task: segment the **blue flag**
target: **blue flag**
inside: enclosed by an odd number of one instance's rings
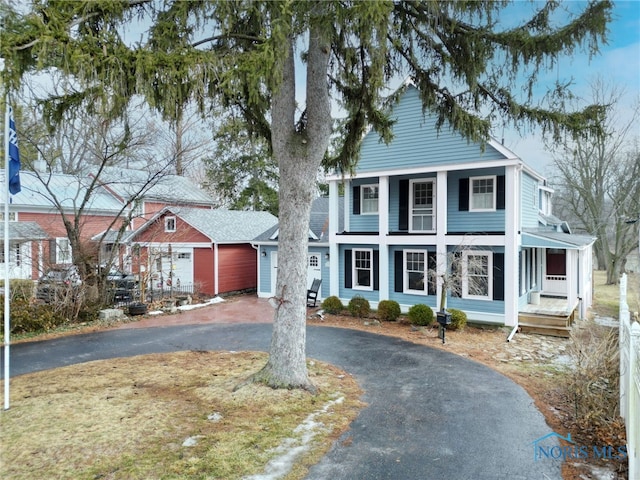
[[[13,117],[13,111],[9,106],[9,114],[10,118],[9,123],[9,140],[8,144],[9,154],[9,180],[8,178],[9,192],[12,194],[16,194],[21,191],[19,172],[20,168],[20,163],[18,143],[17,134]]]

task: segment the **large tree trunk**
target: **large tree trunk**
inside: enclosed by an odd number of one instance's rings
[[[294,47],[292,41],[287,57],[283,62],[282,75],[272,100],[272,135],[273,151],[280,167],[279,204],[278,268],[275,299],[275,315],[269,360],[263,369],[254,376],[252,380],[263,382],[275,388],[303,388],[315,390],[308,377],[306,361],[306,286],[309,223],[311,204],[316,192],[316,180],[317,172],[329,143],[331,128],[330,104],[326,77],[330,50],[328,43],[323,41],[321,29],[312,27],[310,32],[309,53],[307,61],[306,126],[296,128],[295,119],[296,100],[295,89]]]

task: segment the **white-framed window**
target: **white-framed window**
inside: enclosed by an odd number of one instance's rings
[[[353,249],[353,289],[368,290],[373,290],[373,249]]]
[[[427,294],[428,282],[428,273],[427,256],[428,254],[426,250],[404,250],[404,293],[410,293]]]
[[[469,211],[496,211],[496,176],[484,176],[482,177],[471,177],[469,183],[469,200]]]
[[[361,200],[361,214],[378,214],[378,208],[379,188],[378,184],[373,184],[371,185],[362,185],[360,189]]]
[[[191,258],[191,254],[187,252],[180,252],[177,254],[177,258],[180,259],[189,259]]]
[[[165,218],[165,232],[175,232],[176,230],[176,217],[172,216],[168,216],[166,217]]]
[[[17,212],[9,212],[9,220],[10,222],[14,222],[17,221]],[[0,212],[0,221],[4,221],[4,212]]]
[[[68,264],[72,263],[72,251],[69,239],[65,237],[60,237],[55,240],[56,244],[56,248],[55,263],[60,264]]]
[[[15,262],[16,266],[20,266],[22,257],[21,247],[21,243],[16,243],[10,242],[9,247],[9,263]],[[0,243],[0,264],[5,264],[4,249],[4,243]]]
[[[463,261],[462,298],[491,300],[493,296],[492,281],[493,256],[491,252],[470,250],[463,252]]]
[[[409,214],[410,222],[410,232],[430,232],[435,231],[435,206],[436,200],[435,193],[435,180],[431,179],[427,180],[410,180],[410,210]]]

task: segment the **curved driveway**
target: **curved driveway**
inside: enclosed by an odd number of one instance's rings
[[[482,480],[561,479],[560,464],[550,460],[534,462],[534,441],[552,432],[532,400],[520,386],[485,366],[443,351],[361,331],[309,326],[307,332],[307,356],[334,364],[353,374],[365,391],[363,399],[368,405],[322,460],[311,469],[307,479],[356,480]],[[11,348],[11,376],[99,359],[184,350],[268,350],[271,331],[270,324],[211,324],[156,328],[112,330],[39,342],[14,344]]]

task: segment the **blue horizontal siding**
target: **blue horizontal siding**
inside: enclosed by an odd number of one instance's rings
[[[271,273],[272,269],[271,258],[271,252],[277,251],[277,247],[273,246],[261,246],[259,248],[260,252],[265,251],[267,255],[263,257],[261,254],[258,256],[260,264],[259,292],[268,294],[272,291],[271,282]]]
[[[521,188],[522,212],[522,228],[534,228],[538,226],[538,213],[539,209],[534,200],[535,196],[536,202],[539,196],[538,189],[538,181],[526,173],[522,175]]]
[[[353,187],[358,186],[376,184],[380,183],[378,177],[369,177],[371,178],[354,180],[351,185],[349,193],[351,201],[350,200],[351,210],[349,213],[350,231],[355,232],[379,232],[379,215],[375,214],[354,214],[353,211],[354,200],[353,195]]]
[[[462,162],[497,160],[505,158],[501,153],[487,144],[483,153],[480,145],[470,142],[444,124],[439,132],[436,127],[437,116],[424,113],[417,89],[409,87],[393,110],[392,116],[396,121],[392,128],[393,132],[393,140],[386,146],[376,131],[369,132],[363,141],[360,154],[360,160],[356,168],[357,173],[370,171],[433,165],[456,164]]]
[[[504,175],[506,171],[502,168],[479,169],[449,172],[447,184],[447,226],[448,232],[501,232],[505,231],[505,210],[498,210],[491,212],[472,212],[459,210],[459,179],[487,175]],[[505,201],[509,202],[509,198]]]

